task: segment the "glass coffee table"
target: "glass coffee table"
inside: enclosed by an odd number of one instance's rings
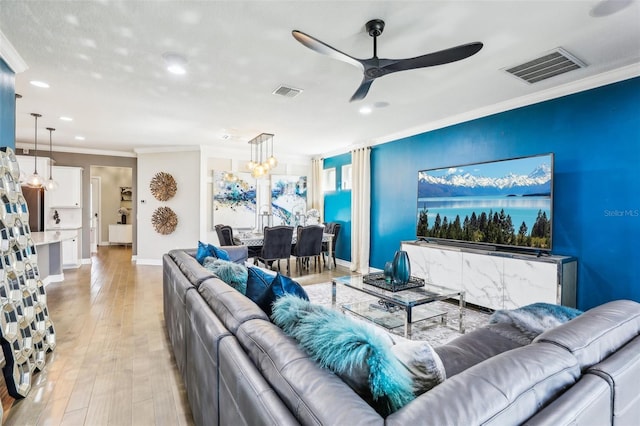
[[[465,333],[464,323],[465,291],[451,289],[428,283],[421,287],[397,291],[392,291],[373,285],[365,283],[362,275],[354,275],[334,278],[332,282],[332,306],[336,308],[336,293],[338,284],[372,296],[377,299],[343,304],[342,309],[388,329],[404,326],[404,337],[411,339],[412,324],[424,320],[440,321],[443,325],[447,325],[447,311],[438,310],[431,306],[432,302],[448,299],[458,299],[459,313],[459,332]]]

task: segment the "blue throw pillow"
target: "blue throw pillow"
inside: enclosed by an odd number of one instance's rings
[[[204,263],[204,267],[213,272],[219,278],[243,294],[246,294],[247,278],[247,269],[244,265],[238,264],[233,262],[212,257],[206,257]]]
[[[278,273],[264,293],[255,301],[269,317],[272,313],[272,304],[279,298],[287,294],[292,294],[304,300],[309,301],[307,293],[300,284],[288,277]]]
[[[227,261],[230,261],[230,256],[229,258],[228,252],[218,247],[211,245],[210,246],[211,248],[215,254],[215,256],[219,259]]]
[[[224,250],[209,244],[202,243],[201,241],[198,241],[198,247],[196,255],[196,259],[202,266],[206,257],[213,257],[218,258],[224,260],[230,260],[228,253]]]
[[[286,295],[277,299],[273,305],[272,320],[286,333],[297,340],[303,349],[317,362],[323,367],[328,368],[338,375],[380,413],[385,417],[408,403],[414,399],[412,378],[402,363],[392,352],[393,341],[390,337],[370,324],[352,319],[336,310],[312,304],[294,295]]]
[[[248,298],[255,302],[258,300],[269,287],[275,276],[257,267],[249,267],[247,271],[248,273],[247,280],[246,293],[245,293]]]

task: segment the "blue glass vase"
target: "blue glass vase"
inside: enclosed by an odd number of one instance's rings
[[[410,279],[411,274],[411,270],[410,263],[408,255],[406,251],[399,250],[395,253],[392,265],[392,276],[394,285],[404,285],[408,283]]]

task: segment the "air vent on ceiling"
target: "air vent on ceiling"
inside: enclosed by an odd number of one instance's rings
[[[585,67],[585,64],[561,48],[557,48],[551,52],[540,57],[522,64],[506,69],[507,72],[529,83],[534,83],[577,69]]]
[[[282,85],[272,92],[272,94],[292,98],[302,93],[301,89],[294,88]]]

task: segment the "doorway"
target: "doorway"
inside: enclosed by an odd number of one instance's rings
[[[126,225],[133,224],[135,216],[133,197],[133,169],[129,167],[105,166],[91,165],[91,174],[92,197],[91,206],[91,224],[95,226],[95,248],[111,244],[109,232],[113,225],[120,224],[126,220]],[[94,244],[92,240],[91,245],[93,251]],[[129,191],[123,191],[124,187]],[[126,219],[122,220],[124,215]],[[94,186],[98,188],[94,190]]]
[[[91,187],[90,194],[91,198],[90,203],[90,253],[97,253],[98,242],[102,240],[101,234],[100,219],[101,193],[101,176],[91,176]]]

